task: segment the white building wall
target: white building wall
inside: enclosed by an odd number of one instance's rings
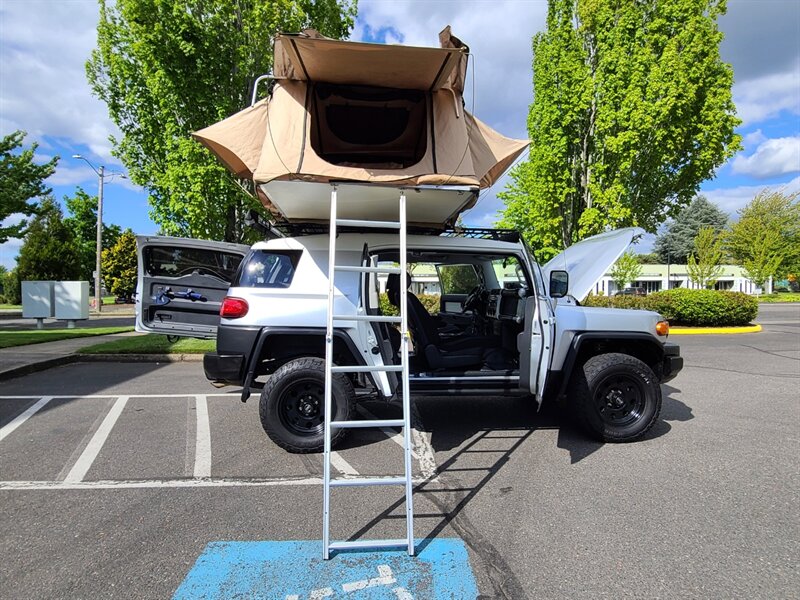
[[[694,289],[699,289],[701,286],[695,284],[689,280],[686,265],[656,265],[643,265],[642,275],[630,287],[646,287],[648,294],[655,291],[679,288]],[[733,265],[722,265],[722,275],[718,278],[716,289],[723,289],[756,295],[764,292],[744,275],[741,268]],[[610,296],[619,291],[608,273],[595,284],[595,295],[605,295]]]

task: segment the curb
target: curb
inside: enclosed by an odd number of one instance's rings
[[[9,369],[0,372],[0,381],[11,379],[49,369],[55,367],[72,363],[79,361],[77,355],[71,355],[61,356]]]
[[[762,326],[758,324],[739,327],[726,327],[682,328],[670,328],[669,335],[699,335],[722,334],[735,334],[756,333],[762,331]]]
[[[80,354],[76,353],[52,358],[10,369],[0,372],[0,381],[11,379],[65,365],[80,362],[139,362],[166,363],[189,362],[202,362],[203,354]]]
[[[87,354],[78,353],[74,355],[77,359],[73,362],[153,362],[157,363],[198,362],[202,362],[203,358],[203,354]]]

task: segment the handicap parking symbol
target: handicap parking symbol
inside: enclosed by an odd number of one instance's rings
[[[351,600],[413,600],[468,599],[477,598],[478,592],[464,543],[458,539],[434,539],[417,542],[417,556],[410,557],[404,552],[339,552],[327,561],[321,559],[320,541],[213,542],[208,545],[174,595],[172,600],[241,598],[285,600],[320,600],[328,598],[339,598]]]

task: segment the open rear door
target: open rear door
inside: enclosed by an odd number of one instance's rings
[[[179,238],[137,236],[138,272],[136,304],[136,331],[199,338],[215,338],[219,321],[220,306],[242,260],[249,250],[248,246],[238,244]]]

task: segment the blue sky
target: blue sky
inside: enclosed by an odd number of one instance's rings
[[[29,133],[25,144],[37,141],[42,160],[58,154],[61,158],[58,169],[48,182],[58,200],[75,193],[77,185],[95,195],[98,177],[86,163],[70,158],[77,153],[110,171],[126,172],[112,155],[109,137],[118,133],[101,102],[91,96],[83,66],[94,45],[98,10],[96,0],[0,0],[0,136],[21,128]],[[742,124],[739,131],[744,137],[744,150],[720,169],[714,178],[702,184],[702,192],[732,216],[765,186],[778,186],[791,191],[800,190],[800,0],[728,0],[728,13],[719,22],[726,37],[721,49],[723,59],[732,64],[735,76],[734,97]],[[438,44],[438,32],[447,24],[470,46],[474,67],[474,97],[468,84],[467,105],[483,120],[507,136],[526,137],[526,111],[531,100],[531,36],[544,27],[547,4],[545,0],[472,0],[425,2],[415,0],[360,0],[358,20],[351,39],[430,46]],[[147,193],[121,178],[107,179],[104,194],[104,220],[143,234],[154,234],[158,228],[148,217]],[[502,204],[494,196],[506,183],[501,179],[464,218],[467,225],[490,226]],[[0,245],[0,265],[13,266],[20,241]],[[639,250],[648,250],[648,241]]]

